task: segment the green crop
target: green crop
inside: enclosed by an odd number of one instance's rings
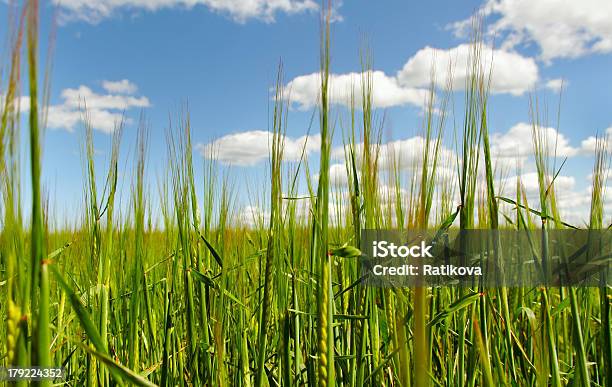
[[[500,229],[541,230],[541,239],[530,241],[544,252],[538,259],[545,270],[553,257],[566,258],[563,248],[548,243],[551,230],[573,227],[558,209],[555,180],[564,164],[557,165],[553,145],[540,129],[546,116],[534,95],[529,106],[539,190],[537,203],[529,203],[520,176],[516,181],[516,197],[503,196],[503,171],[496,169],[490,142],[488,97],[491,76],[487,69],[480,21],[476,21],[459,127],[454,122],[452,76],[441,91],[433,80],[424,106],[419,137],[424,145],[407,168],[398,150],[381,143],[385,119],[374,106],[373,57],[366,48],[361,53],[362,72],[349,92],[349,109],[336,111],[332,103],[332,51],[331,5],[324,8],[321,23],[320,82],[318,113],[321,142],[318,163],[307,159],[306,144],[298,161],[284,161],[285,134],[290,113],[291,91],[284,88],[282,64],[279,68],[271,108],[269,180],[248,188],[249,205],[267,210],[248,219],[237,216],[238,194],[228,172],[214,160],[194,161],[189,112],[186,108],[168,127],[166,169],[155,172],[156,186],[148,179],[148,121],[141,117],[134,158],[129,198],[121,198],[119,183],[123,121],[116,124],[107,171],[95,170],[93,129],[83,108],[83,209],[80,219],[51,220],[41,175],[47,90],[38,91],[38,1],[30,0],[10,28],[11,42],[6,78],[0,78],[0,94],[5,95],[0,111],[0,366],[62,366],[68,377],[57,385],[272,386],[605,386],[612,384],[611,291],[605,279],[595,288],[543,287],[454,287],[377,288],[366,286],[359,267],[361,230],[425,228],[436,230]],[[597,140],[588,230],[605,230],[605,188],[610,159],[607,138]],[[343,142],[346,187],[338,188],[330,175],[334,140]],[[30,102],[29,116],[21,117],[18,102],[21,69],[25,64]],[[22,200],[21,160],[28,156],[32,203]],[[27,125],[28,154],[20,154],[20,122]],[[495,238],[491,241],[496,260],[503,261],[503,252]],[[444,150],[451,136],[456,148],[450,157]],[[442,176],[447,170],[455,174],[453,180]],[[204,179],[195,179],[201,167]]]

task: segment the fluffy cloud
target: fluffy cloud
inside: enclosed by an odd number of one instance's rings
[[[137,97],[125,95],[113,94],[99,94],[93,91],[87,86],[82,85],[75,89],[68,88],[61,91],[61,96],[64,101],[64,105],[75,108],[85,105],[88,109],[102,109],[125,110],[131,108],[138,107],[142,108],[151,106],[147,97]]]
[[[13,108],[15,109],[19,108],[21,112],[22,111],[28,111],[30,106],[30,100],[28,96],[22,96],[13,100]],[[6,96],[0,94],[0,112],[4,109],[6,101]]]
[[[371,146],[373,154],[378,153],[378,164],[381,169],[386,170],[392,169],[394,165],[402,169],[408,169],[417,167],[421,165],[426,145],[426,139],[420,136],[416,136],[406,139],[391,141],[383,144]],[[442,145],[439,151],[439,161],[452,160],[454,157],[454,152],[450,149]],[[332,158],[340,160],[344,160],[344,153],[345,151],[343,146],[332,148]],[[361,164],[363,157],[363,142],[356,145],[355,151],[357,164]],[[431,150],[433,153],[433,144],[430,144]]]
[[[612,168],[604,168],[602,172],[601,177],[604,181],[606,184],[612,177]],[[591,185],[593,181],[593,173],[591,173],[587,176],[587,180]],[[609,189],[611,188],[607,188],[607,192],[612,192],[612,190]],[[612,201],[612,194],[610,198]]]
[[[348,177],[346,167],[346,165],[341,163],[335,163],[330,166],[329,173],[329,178],[331,183],[335,186],[344,187],[348,185]]]
[[[269,223],[270,216],[270,212],[257,206],[249,205],[241,209],[238,213],[237,220],[243,225],[252,228],[263,227]]]
[[[496,18],[489,28],[490,33],[504,37],[504,47],[511,47],[536,43],[540,49],[540,56],[543,61],[548,62],[557,58],[574,58],[593,53],[612,53],[612,24],[609,17],[612,13],[612,2],[608,0],[590,0],[572,1],[550,0],[488,0],[483,7],[484,14]],[[452,25],[458,33],[463,33],[470,24],[467,20]]]
[[[491,151],[494,156],[498,158],[523,158],[531,156],[535,153],[533,142],[533,128],[531,124],[525,123],[519,123],[514,126],[504,133],[494,133],[491,137]],[[580,148],[573,147],[565,136],[552,127],[538,127],[541,137],[548,146],[547,152],[551,156],[555,155],[559,157],[571,157],[576,155],[580,152]]]
[[[275,15],[279,13],[293,14],[317,10],[318,6],[316,0],[98,0],[94,1],[88,0],[53,0],[53,3],[59,6],[63,20],[80,20],[92,23],[96,23],[111,16],[119,10],[143,10],[151,12],[171,8],[185,8],[190,9],[198,5],[206,7],[212,11],[228,15],[234,20],[242,23],[249,19],[258,19],[268,22],[274,21]]]
[[[525,123],[519,123],[505,132],[491,134],[491,140],[493,161],[496,178],[495,187],[499,195],[512,198],[516,197],[516,167],[520,166],[524,172],[519,175],[531,207],[537,209],[539,204],[539,182],[533,164],[525,162],[533,159],[534,149],[532,143],[532,125]],[[390,142],[379,145],[379,192],[385,205],[392,204],[395,199],[393,188],[384,184],[389,181],[387,173],[394,158],[404,177],[419,176],[425,142],[422,137],[414,137]],[[558,207],[564,220],[574,225],[583,225],[588,218],[591,195],[589,189],[575,176],[561,174],[555,177],[555,188]],[[457,187],[456,153],[451,149],[443,146],[437,169],[437,182],[436,195],[443,195],[454,204],[458,203],[458,191],[451,188]],[[574,146],[567,137],[550,127],[539,127],[540,134],[548,146],[548,151],[551,156],[555,153],[560,157],[571,157],[583,154],[587,143],[595,140],[590,138],[582,142],[582,146]],[[332,156],[339,162],[330,166],[330,180],[338,190],[347,190],[346,170],[341,160],[344,160],[344,147],[333,148]],[[481,162],[478,172],[478,192],[486,191],[483,163],[484,157],[481,150],[479,158]],[[362,162],[363,144],[358,144],[356,148],[357,163]],[[606,195],[606,210],[612,212],[612,195]],[[410,182],[404,180],[400,196],[405,199],[407,194],[405,186]],[[503,210],[513,217],[510,205],[502,205]],[[450,193],[443,190],[444,185],[451,189]],[[552,171],[547,180],[553,180]],[[612,135],[612,129],[608,129],[608,133]],[[612,191],[609,187],[607,193]],[[434,206],[436,210],[442,209]],[[605,174],[610,175],[610,170]]]
[[[238,210],[235,218],[241,225],[251,229],[256,228],[264,228],[269,225],[270,217],[270,211],[269,207],[265,206],[246,205]],[[330,223],[334,225],[338,225],[345,220],[345,215],[348,210],[348,195],[346,191],[335,190],[330,193],[332,196],[328,207],[329,219]],[[296,219],[298,223],[303,222],[307,222],[312,215],[312,200],[299,200],[295,202]],[[288,201],[283,201],[283,212],[286,212]],[[306,194],[297,196],[308,196]]]
[[[136,85],[128,80],[124,79],[119,81],[103,81],[102,86],[106,91],[110,93],[127,94],[132,94],[136,93],[137,89],[138,89]]]
[[[270,143],[272,138],[272,133],[268,131],[256,130],[236,133],[226,135],[208,144],[198,144],[197,148],[204,157],[218,160],[226,164],[245,166],[253,165],[265,160],[269,157],[271,149]],[[303,148],[305,153],[309,154],[318,150],[320,146],[321,139],[319,134],[311,136],[302,136],[297,138],[293,138],[285,136],[284,143],[284,159],[288,161],[295,161],[300,159]]]
[[[465,88],[466,80],[471,70],[471,62],[470,57],[474,47],[470,44],[462,44],[456,47],[448,49],[442,49],[426,47],[418,51],[414,56],[409,59],[397,76],[400,85],[404,87],[426,87],[430,82],[432,65],[436,71],[436,82],[439,87],[444,87],[449,77],[449,71],[452,71],[453,79],[453,90],[460,90]],[[532,58],[524,57],[514,52],[483,46],[481,55],[485,72],[491,71],[491,93],[508,93],[514,95],[521,95],[534,86],[538,79],[538,66]]]
[[[138,97],[120,94],[100,94],[95,92],[87,86],[82,85],[77,88],[64,89],[61,93],[62,103],[58,105],[51,105],[48,110],[47,127],[52,128],[73,131],[75,126],[84,118],[91,124],[93,128],[110,134],[122,119],[125,111],[136,108],[145,108],[151,106],[146,96]],[[124,81],[103,83],[105,89],[109,90],[108,85],[116,91],[121,88],[123,93],[128,89],[136,90],[136,86],[125,79]]]
[[[591,187],[576,184],[577,179],[573,176],[562,175],[558,175],[555,180],[554,185],[557,204],[562,220],[576,226],[583,226],[587,224],[589,218],[591,198]],[[540,210],[539,186],[537,172],[527,172],[518,176],[525,190],[526,196],[528,201],[529,207],[536,210]],[[516,185],[517,175],[503,179],[500,187],[504,187],[499,195],[511,198],[516,198]],[[516,217],[514,206],[502,202],[502,210],[512,219]],[[604,207],[612,203],[612,197],[605,195]],[[547,178],[549,182],[554,178],[551,174]],[[609,217],[610,212],[606,209],[606,213]]]
[[[381,71],[375,71],[371,72],[373,106],[383,108],[394,106],[410,104],[422,107],[427,95],[427,90],[400,86],[396,78],[387,75]],[[291,101],[298,104],[300,109],[307,109],[317,105],[320,96],[321,84],[320,72],[299,76],[290,81],[286,86],[290,91]],[[349,73],[345,74],[330,74],[330,102],[334,104],[350,105],[350,99],[351,91],[354,90],[355,102],[359,107],[361,103],[362,88],[364,77],[362,73]]]
[[[492,153],[494,157],[501,161],[514,162],[534,155],[535,152],[533,144],[533,129],[531,124],[525,123],[519,123],[511,127],[507,132],[501,133],[493,133],[491,136],[491,143]],[[559,132],[555,128],[549,127],[539,127],[538,129],[541,133],[542,138],[548,146],[547,152],[551,157],[555,155],[558,157],[571,157],[581,155],[589,156],[595,154],[598,138],[595,136],[590,136],[580,142],[580,146],[573,146],[565,135]],[[605,137],[608,142],[607,146],[608,150],[612,149],[612,127],[608,127],[599,138]]]
[[[96,93],[90,88],[84,85],[74,88],[63,89],[60,95],[62,103],[48,106],[47,111],[47,127],[53,129],[61,129],[72,132],[76,126],[85,119],[94,129],[110,134],[122,120],[127,123],[131,122],[130,118],[125,118],[124,113],[135,108],[146,108],[150,106],[148,98],[144,96],[138,97],[122,94],[111,94],[110,90],[114,88],[115,92],[132,93],[138,89],[135,85],[126,79],[118,82],[104,81],[102,86],[110,93],[104,94]],[[22,111],[27,111],[30,107],[29,97],[25,96],[20,98],[20,107]]]
[[[344,163],[335,163],[329,166],[329,181],[332,187],[337,188],[343,190],[348,187],[349,181],[347,173],[346,166]],[[318,183],[318,181],[320,174],[315,172],[312,177],[315,187]]]
[[[558,92],[562,90],[561,89],[566,87],[567,86],[567,82],[562,79],[558,78],[556,79],[551,79],[546,82],[545,85],[546,88],[554,92]]]
[[[394,76],[386,74],[382,71],[371,72],[373,107],[384,108],[409,104],[423,108],[431,80],[432,66],[436,71],[436,85],[441,88],[445,87],[450,71],[452,71],[454,91],[463,89],[470,71],[470,53],[473,47],[469,44],[464,44],[448,49],[441,49],[426,47],[420,50],[406,62],[402,69]],[[539,77],[538,66],[534,60],[511,51],[496,49],[485,46],[481,55],[486,73],[491,71],[491,92],[521,95],[535,86]],[[357,106],[360,106],[364,77],[363,73],[352,72],[343,74],[330,74],[330,102],[347,106],[350,104],[351,91],[353,90]],[[296,77],[286,85],[291,92],[291,99],[302,109],[310,109],[318,103],[321,84],[319,72]]]
[[[528,196],[540,193],[539,192],[539,184],[537,172],[531,172],[520,175],[521,182]],[[554,181],[555,191],[561,193],[571,191],[575,186],[576,181],[574,177],[570,176],[558,175]],[[517,176],[506,178],[504,186],[515,188]],[[551,181],[554,176],[548,176],[548,180]]]
[[[581,142],[581,148],[584,154],[594,154],[597,148],[597,143],[598,139],[594,136],[591,136]],[[612,144],[612,127],[609,127],[605,132],[604,136],[605,136],[608,143],[608,148],[610,151]]]

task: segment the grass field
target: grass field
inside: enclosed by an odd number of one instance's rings
[[[295,163],[283,162],[284,138],[290,103],[280,66],[271,116],[272,136],[266,199],[268,213],[247,224],[237,217],[232,186],[214,161],[204,162],[204,181],[196,181],[194,170],[202,165],[193,159],[188,115],[168,134],[166,169],[155,186],[146,180],[148,132],[143,124],[139,130],[128,206],[119,205],[117,188],[122,127],[113,132],[113,154],[106,170],[95,170],[93,131],[85,119],[83,214],[64,230],[51,229],[41,177],[41,159],[43,131],[48,82],[37,72],[38,4],[32,0],[14,27],[13,49],[2,86],[0,141],[0,300],[0,366],[64,366],[68,376],[59,385],[263,386],[290,385],[329,386],[608,386],[612,384],[611,289],[605,282],[598,288],[541,287],[533,288],[374,288],[362,284],[358,256],[362,229],[455,228],[557,229],[566,227],[557,208],[554,179],[560,166],[552,161],[551,146],[538,130],[543,115],[534,96],[532,106],[533,138],[540,193],[538,202],[528,202],[520,180],[516,181],[516,196],[500,201],[500,171],[495,168],[487,127],[488,76],[482,64],[479,28],[475,29],[470,71],[455,136],[448,121],[455,92],[432,88],[422,119],[423,152],[407,178],[394,162],[381,167],[380,159],[395,159],[380,146],[382,129],[372,106],[371,58],[364,54],[360,95],[353,94],[352,107],[340,125],[329,105],[330,33],[328,15],[323,17],[321,32],[321,84],[318,114],[321,143],[317,172],[305,158]],[[606,229],[604,209],[605,171],[609,164],[607,142],[600,138],[594,168],[589,228]],[[333,135],[344,140],[347,189],[338,190],[329,174]],[[27,84],[31,108],[23,127],[15,104],[21,83]],[[455,138],[457,159],[443,158],[442,144]],[[23,129],[30,143],[29,154],[20,154],[18,140]],[[30,160],[29,181],[21,181],[20,163],[25,156]],[[31,184],[32,204],[21,201],[21,186]],[[442,170],[452,170],[457,179],[441,179]],[[105,185],[95,184],[105,175]],[[28,72],[19,74],[24,62]],[[204,196],[195,194],[203,186]]]

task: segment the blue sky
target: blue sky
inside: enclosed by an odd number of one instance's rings
[[[60,213],[73,213],[82,196],[82,173],[80,153],[83,127],[79,121],[78,102],[85,99],[91,112],[100,169],[109,157],[110,134],[114,121],[124,110],[127,118],[123,149],[127,159],[132,156],[139,113],[144,112],[150,129],[150,155],[151,195],[156,196],[155,175],[163,172],[166,131],[170,117],[175,121],[187,102],[191,115],[193,141],[201,152],[214,140],[222,162],[234,164],[230,172],[239,186],[246,176],[256,180],[264,177],[266,141],[259,131],[268,130],[270,95],[279,60],[283,61],[286,83],[291,86],[293,102],[289,117],[287,142],[299,150],[300,138],[305,135],[314,105],[312,86],[319,63],[319,14],[317,2],[309,0],[112,0],[66,0],[43,5],[41,53],[45,53],[54,11],[58,21],[53,64],[51,109],[44,154],[44,180]],[[514,0],[408,2],[397,0],[378,2],[354,0],[336,4],[332,35],[332,71],[336,76],[338,111],[342,112],[342,93],[351,72],[360,72],[359,51],[366,38],[374,59],[376,104],[388,114],[385,141],[397,140],[397,146],[409,146],[422,121],[421,95],[429,80],[429,68],[435,55],[438,70],[443,71],[448,58],[456,61],[457,88],[461,86],[461,59],[467,52],[464,23],[480,8],[486,16],[487,39],[495,38],[490,124],[500,157],[529,155],[524,124],[529,122],[529,93],[534,91],[549,104],[550,127],[556,126],[556,110],[560,80],[566,85],[562,98],[559,152],[569,159],[562,172],[570,216],[575,198],[585,198],[592,161],[588,138],[611,127],[612,73],[612,4],[606,0],[591,0],[575,3],[559,0],[526,1]],[[6,19],[8,7],[0,1],[0,20]],[[460,101],[456,103],[456,121],[461,119]],[[200,177],[202,152],[195,158]],[[525,161],[524,173],[531,173],[530,161]],[[310,157],[318,158],[314,146]],[[311,133],[319,133],[316,123]],[[128,172],[124,186],[129,187]]]

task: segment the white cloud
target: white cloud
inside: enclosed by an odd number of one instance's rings
[[[13,109],[19,108],[21,112],[22,111],[28,111],[30,106],[30,101],[29,96],[20,96],[19,98],[15,98],[13,101]],[[4,109],[6,101],[6,96],[1,94],[0,95],[0,112]]]
[[[558,79],[551,79],[546,82],[545,85],[546,88],[554,92],[559,92],[563,88],[567,87],[567,82],[560,78],[556,78]]]
[[[93,91],[87,86],[82,85],[75,89],[68,88],[63,90],[61,94],[63,101],[61,105],[50,105],[48,112],[48,119],[47,124],[48,128],[64,129],[69,131],[73,131],[75,126],[82,120],[84,112],[86,118],[93,128],[107,133],[111,133],[122,119],[124,112],[134,108],[145,108],[151,106],[148,98],[144,96],[138,97],[114,94],[99,94]],[[117,85],[127,81],[123,86],[132,86],[133,90],[137,87],[130,82],[126,80],[117,82],[111,82],[117,90]]]
[[[118,81],[102,81],[102,85],[105,90],[110,93],[127,94],[134,94],[138,90],[137,86],[133,83],[126,79]]]
[[[489,33],[504,37],[504,47],[511,47],[533,43],[537,44],[540,49],[540,58],[547,63],[556,58],[574,58],[593,53],[612,53],[612,24],[609,19],[612,14],[612,2],[608,0],[586,0],[574,1],[552,0],[488,0],[483,7],[484,14],[496,18],[489,28]],[[452,25],[460,34],[470,23],[463,21]]]
[[[590,187],[581,187],[577,189],[576,184],[576,176],[558,175],[554,182],[555,195],[557,207],[559,210],[561,219],[566,222],[575,226],[582,226],[586,224],[589,218],[591,198],[591,191]],[[540,210],[539,186],[538,177],[536,172],[523,173],[519,176],[524,188],[528,202],[529,207],[536,210]],[[504,191],[499,194],[503,196],[511,198],[516,198],[516,183],[517,175],[503,180]],[[514,206],[502,202],[502,208],[510,218],[515,218],[515,213]],[[547,178],[549,183],[554,177],[550,174]],[[610,197],[606,197],[606,203],[610,201]]]
[[[124,119],[123,113],[100,109],[88,109],[84,111],[77,109],[73,109],[64,105],[55,105],[48,108],[47,127],[55,129],[63,129],[72,132],[77,124],[81,123],[84,119],[88,121],[94,129],[107,133],[112,133],[116,128],[123,118],[125,122],[132,122],[128,119]]]
[[[240,224],[251,229],[260,227],[264,228],[269,225],[270,217],[270,210],[268,205],[261,206],[253,205],[246,205],[238,210],[236,217]],[[330,193],[331,197],[328,206],[328,210],[329,222],[336,227],[345,222],[347,213],[350,209],[350,204],[348,191],[342,189],[338,190],[332,190]],[[311,200],[299,200],[293,202],[295,208],[296,222],[304,224],[312,217],[313,206],[314,202]],[[286,213],[288,201],[283,200],[283,213]],[[296,196],[309,196],[305,192]]]
[[[389,206],[396,204],[398,200],[405,201],[409,199],[409,192],[404,188],[397,185],[393,186],[382,184],[378,186],[378,193],[380,200],[381,204]]]
[[[511,167],[510,162],[523,161],[535,153],[533,142],[533,129],[531,124],[525,123],[519,123],[511,127],[507,132],[501,133],[491,133],[491,146],[492,154],[498,161],[502,161],[506,160],[505,164]],[[590,136],[580,142],[580,146],[573,146],[568,138],[554,128],[550,127],[538,127],[538,130],[542,132],[543,143],[548,145],[547,151],[549,156],[566,157],[571,157],[579,155],[592,155],[596,152],[597,136]],[[602,136],[606,138],[608,142],[607,146],[608,150],[612,149],[612,127],[608,127]]]
[[[277,13],[294,14],[318,10],[318,6],[316,0],[94,0],[53,0],[54,4],[59,6],[62,11],[61,15],[63,20],[80,20],[95,24],[119,11],[133,11],[142,10],[152,12],[164,9],[175,8],[191,9],[196,6],[203,6],[212,11],[230,16],[234,20],[241,23],[249,19],[258,19],[267,22],[273,22]],[[339,16],[334,12],[335,20],[340,20]]]
[[[250,228],[265,227],[269,223],[270,215],[269,211],[263,209],[257,206],[249,205],[241,209],[238,214],[238,220],[241,224]]]
[[[329,181],[332,187],[337,188],[341,190],[344,190],[348,187],[349,181],[345,163],[335,163],[329,166]],[[320,174],[315,172],[312,176],[315,187],[318,182]]]
[[[77,88],[69,88],[62,90],[61,95],[62,103],[48,106],[47,115],[47,127],[53,129],[62,129],[71,132],[85,117],[93,128],[110,134],[123,119],[127,123],[132,121],[124,117],[124,113],[130,109],[150,107],[150,102],[146,96],[138,97],[125,95],[109,94],[100,94],[95,92],[87,86],[82,85]],[[119,85],[123,85],[124,93],[128,86],[135,92],[137,88],[134,84],[127,80],[106,83],[116,86],[115,91]],[[29,97],[21,97],[21,111],[29,111],[30,104]]]
[[[601,174],[601,178],[602,178],[604,182],[606,182],[612,178],[612,168],[604,168]],[[586,178],[588,182],[592,184],[593,180],[593,173],[590,173]],[[609,192],[612,192],[610,189]],[[612,195],[611,198],[609,199],[612,199]]]
[[[491,136],[491,151],[494,156],[498,158],[523,158],[531,156],[535,153],[533,142],[533,128],[531,124],[525,123],[519,123],[514,126],[504,133],[493,133]],[[537,131],[540,131],[543,141],[548,147],[547,151],[550,156],[565,157],[571,157],[576,155],[580,152],[579,148],[573,147],[565,136],[554,128],[550,127],[538,127]]]
[[[269,158],[271,148],[270,144],[272,137],[272,133],[268,131],[256,130],[251,131],[241,132],[226,135],[208,144],[198,144],[197,148],[204,157],[218,160],[226,164],[245,166],[253,165]],[[306,142],[305,153],[307,155],[317,151],[320,147],[321,138],[319,134],[315,135],[293,138],[285,136],[284,143],[284,160],[289,161],[295,161],[300,159],[304,145]]]
[[[523,172],[519,175],[531,207],[538,210],[539,196],[539,187],[538,176],[531,163],[525,164],[527,160],[533,161],[532,128],[529,124],[519,123],[505,132],[491,135],[494,169],[496,173],[495,188],[498,195],[512,198],[516,197],[516,167],[520,165]],[[381,197],[381,206],[392,205],[396,198],[387,172],[391,162],[395,156],[402,171],[401,176],[407,178],[400,189],[402,201],[407,199],[411,178],[419,176],[424,146],[424,138],[417,136],[411,138],[393,141],[379,145],[379,193]],[[557,203],[563,219],[571,224],[582,225],[588,218],[591,195],[588,187],[585,187],[580,176],[559,174],[554,180]],[[443,147],[436,174],[437,182],[436,195],[445,195],[445,200],[455,204],[459,201],[457,189],[453,190],[458,184],[455,163],[456,154],[449,148]],[[549,146],[548,150],[551,156],[556,142],[558,156],[570,157],[581,154],[582,147],[573,146],[565,136],[559,133],[553,128],[539,127],[542,136]],[[330,167],[330,179],[338,190],[347,190],[345,165],[340,161]],[[486,192],[483,164],[478,170],[478,192]],[[335,147],[332,154],[335,159],[344,160],[344,147]],[[357,163],[361,163],[363,144],[358,144],[356,148]],[[612,211],[612,197],[606,195],[606,210]],[[513,217],[510,205],[502,205],[503,210]],[[450,193],[443,190],[444,184],[451,189]],[[552,173],[547,177],[549,182],[553,179]],[[435,211],[442,210],[442,207],[434,206]],[[479,159],[483,160],[482,151]],[[372,146],[374,152],[377,146]]]
[[[569,189],[567,190],[560,189],[557,187],[555,191],[556,192],[557,206],[559,210],[561,219],[566,222],[578,227],[586,225],[588,223],[590,211],[591,195],[588,189],[578,190]],[[537,199],[533,199],[532,203],[537,203]]]
[[[428,93],[428,88],[431,82],[432,65],[436,71],[436,87],[445,88],[449,74],[449,65],[452,65],[453,83],[453,90],[463,90],[470,71],[470,52],[473,47],[469,44],[463,44],[450,49],[440,49],[425,47],[412,56],[395,76],[385,74],[383,71],[371,71],[373,107],[384,108],[409,104],[420,107],[424,106]],[[482,53],[484,71],[491,72],[491,92],[521,95],[535,86],[539,77],[538,67],[535,60],[510,51],[490,48],[485,46]],[[357,107],[361,104],[362,87],[364,78],[363,73],[352,72],[343,74],[330,74],[330,103],[348,106],[350,102],[351,90],[353,90]],[[308,109],[314,107],[319,101],[321,84],[319,72],[296,77],[286,85],[291,92],[291,101],[297,103],[300,109]]]
[[[399,85],[396,78],[388,75],[381,71],[373,71],[371,74],[373,106],[381,108],[410,104],[422,107],[427,96],[428,90],[410,87],[403,87]],[[354,90],[355,102],[358,108],[361,103],[363,73],[330,74],[330,89],[329,96],[331,104],[338,104],[349,106],[351,91]],[[286,86],[290,91],[291,101],[297,103],[300,109],[308,109],[314,107],[319,101],[321,86],[320,72],[299,76],[290,81]]]
[[[453,90],[460,90],[465,88],[466,80],[471,70],[471,53],[474,47],[470,44],[462,44],[456,47],[448,49],[440,49],[427,46],[412,56],[398,73],[397,78],[402,87],[426,87],[431,81],[431,70],[433,65],[436,71],[436,82],[439,87],[445,87],[451,70],[453,77]],[[528,58],[514,52],[483,46],[481,51],[483,66],[483,70],[488,74],[491,70],[491,93],[506,93],[514,95],[521,95],[534,86],[538,79],[538,66],[532,58]]]
[[[581,149],[583,153],[588,154],[594,154],[597,148],[597,137],[591,136],[581,142]],[[608,143],[608,150],[612,150],[612,127],[609,127],[605,132],[604,136],[605,136]]]
[[[346,165],[341,163],[335,163],[330,166],[329,173],[329,179],[332,184],[336,186],[342,187],[346,187],[348,184],[348,176],[347,174]]]
[[[389,170],[395,165],[401,169],[409,169],[418,167],[422,162],[426,144],[425,137],[417,136],[405,139],[392,141],[378,145],[371,145],[373,157],[378,152],[378,166],[383,170]],[[450,149],[442,145],[439,151],[438,160],[450,160],[454,159],[454,152]],[[363,142],[355,145],[355,154],[357,164],[361,165],[363,158]],[[339,146],[332,149],[332,158],[339,160],[344,160],[344,146]],[[430,145],[432,153],[434,144],[432,142]]]
[[[75,89],[68,88],[61,91],[61,96],[64,100],[64,105],[74,108],[78,108],[84,105],[89,109],[102,109],[125,110],[131,108],[138,107],[142,108],[149,107],[150,103],[147,97],[138,97],[115,94],[100,94],[96,93],[86,86],[82,85]]]
[[[528,195],[539,194],[539,184],[537,172],[528,172],[520,175],[520,180],[525,190]],[[555,192],[562,193],[570,191],[574,188],[576,182],[574,177],[570,176],[558,175],[554,182]],[[510,187],[514,190],[516,184],[517,176],[506,178],[505,182],[505,186]],[[548,176],[548,181],[552,180],[553,176]]]

